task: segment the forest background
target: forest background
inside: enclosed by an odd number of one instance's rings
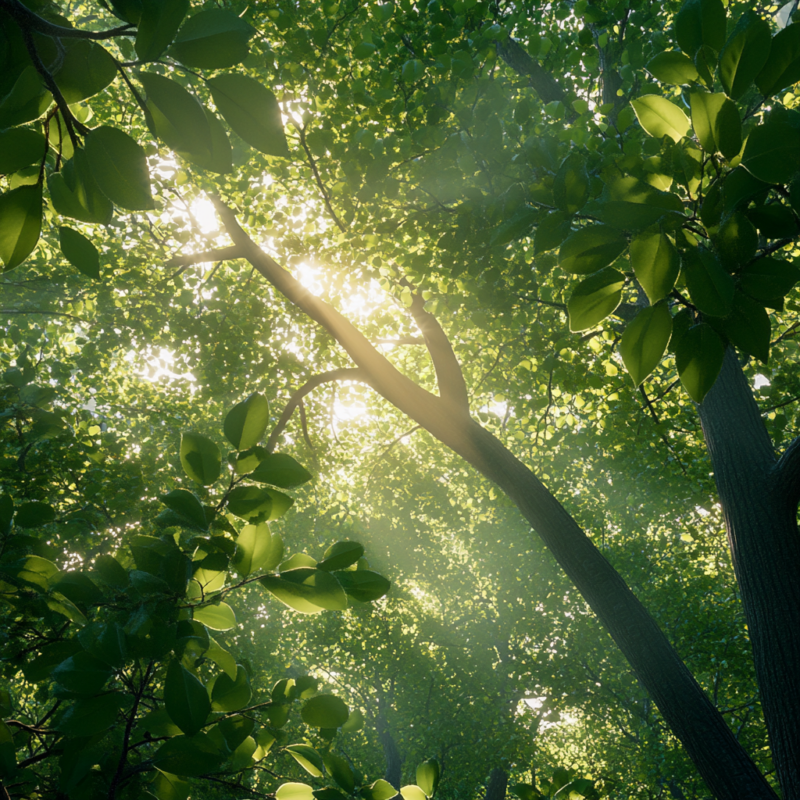
[[[139,0],[55,3],[0,0],[0,231],[3,394],[0,529],[3,671],[0,779],[6,797],[274,797],[291,800],[487,797],[754,797],[797,796],[800,743],[791,693],[798,671],[797,417],[797,239],[800,208],[800,116],[792,87],[800,77],[800,26],[792,22],[795,5],[619,2],[491,3],[472,0],[227,3]]]

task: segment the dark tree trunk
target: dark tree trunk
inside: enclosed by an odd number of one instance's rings
[[[397,745],[385,722],[379,729],[379,737],[383,748],[385,759],[385,770],[384,779],[394,787],[400,789],[402,778],[402,759]]]
[[[755,669],[776,772],[785,798],[800,798],[800,539],[797,528],[797,445],[791,446],[782,460],[778,462],[755,401],[734,351],[729,348],[719,378],[698,410],[722,505],[735,574],[739,585],[754,656]]]
[[[486,790],[485,800],[505,800],[508,781],[508,774],[501,768],[495,766],[490,775]]]

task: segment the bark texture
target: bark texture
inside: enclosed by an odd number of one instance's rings
[[[758,408],[734,351],[729,348],[719,378],[698,410],[722,506],[734,569],[740,590],[754,656],[755,669],[774,761],[784,798],[800,798],[800,539],[798,535],[794,448],[778,463]]]
[[[485,800],[505,800],[507,790],[508,778],[508,774],[501,767],[495,767],[492,771],[490,775],[486,790]]]

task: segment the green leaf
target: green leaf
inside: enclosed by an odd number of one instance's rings
[[[766,238],[785,238],[794,237],[798,232],[798,223],[790,207],[779,202],[774,202],[767,205],[751,208],[746,211],[747,216],[761,234]]]
[[[748,90],[768,59],[771,43],[771,33],[769,23],[754,12],[747,10],[739,19],[731,35],[721,51],[719,57],[718,75],[726,94],[734,100],[738,99]]]
[[[221,457],[219,449],[216,444],[206,437],[195,433],[183,433],[181,437],[180,452],[181,465],[189,478],[202,485],[206,486],[212,484],[219,478],[221,471]]]
[[[126,705],[125,698],[118,694],[110,693],[94,697],[83,699],[72,705],[60,719],[57,724],[57,730],[68,736],[93,736],[103,732],[114,725],[117,720],[119,711]]]
[[[284,132],[279,105],[273,93],[253,78],[236,74],[223,74],[214,77],[207,82],[218,110],[230,127],[246,142],[257,150],[268,155],[288,157],[289,151]]]
[[[236,679],[231,679],[227,673],[220,674],[214,684],[211,697],[213,710],[221,712],[233,712],[246,707],[252,696],[252,692],[246,671],[241,665],[237,665]]]
[[[108,126],[102,126],[91,131],[85,139],[85,152],[96,184],[112,203],[126,210],[147,210],[156,207],[150,192],[150,177],[144,150],[129,136],[121,130]]]
[[[726,216],[741,207],[747,205],[749,201],[767,193],[770,188],[769,184],[757,179],[743,168],[737,167],[725,176],[722,186],[723,211]]]
[[[191,788],[190,783],[173,774],[160,770],[156,769],[156,775],[149,789],[158,800],[188,800]]]
[[[397,790],[389,783],[386,780],[380,779],[373,783],[360,789],[360,793],[364,800],[390,800],[398,794]]]
[[[789,183],[800,167],[800,131],[789,123],[781,120],[772,119],[753,129],[748,137],[742,157],[742,165],[754,176],[763,182],[775,184]]]
[[[624,250],[627,246],[627,239],[615,229],[605,225],[595,224],[580,229],[566,239],[559,250],[559,266],[566,272],[576,274],[589,274],[597,271],[613,262]]]
[[[10,128],[38,118],[47,108],[51,102],[51,95],[46,91],[41,78],[35,67],[31,65],[24,68],[14,84],[11,90],[0,102],[0,129]]]
[[[794,285],[800,281],[800,269],[793,264],[772,258],[764,258],[744,267],[739,276],[739,288],[757,301],[768,304],[787,295]]]
[[[661,52],[647,63],[646,68],[656,79],[663,83],[678,85],[691,84],[699,79],[699,74],[692,60],[684,53],[676,51]]]
[[[97,658],[85,652],[79,652],[64,661],[54,668],[52,677],[66,689],[79,694],[95,694],[100,691],[111,676],[113,671],[109,665]]]
[[[684,209],[683,202],[679,196],[673,193],[660,191],[651,185],[634,177],[628,176],[608,180],[600,197],[586,206],[585,213],[614,228],[622,230],[638,231],[650,227],[660,221],[676,221],[683,216]]]
[[[676,362],[681,382],[689,395],[695,402],[700,403],[713,385],[721,369],[724,356],[724,346],[719,337],[707,322],[691,327],[681,338],[676,349]]]
[[[234,658],[229,652],[225,650],[211,637],[209,637],[209,648],[204,654],[206,658],[214,662],[218,666],[234,681],[237,674],[237,666]]]
[[[322,777],[324,767],[322,758],[315,749],[307,745],[297,744],[287,746],[285,749],[297,762],[305,770],[314,777]]]
[[[301,716],[304,722],[312,727],[333,729],[342,726],[347,720],[349,716],[349,710],[346,704],[340,698],[327,694],[322,694],[307,700],[301,711]]]
[[[387,594],[391,586],[391,582],[382,575],[366,569],[359,569],[355,571],[341,571],[336,573],[337,578],[348,597],[360,602],[371,602],[380,598]]]
[[[800,27],[791,23],[773,37],[767,60],[755,79],[756,85],[764,97],[768,98],[787,88],[800,80]]]
[[[637,387],[649,376],[659,363],[667,348],[672,332],[672,317],[666,303],[660,303],[641,310],[634,319],[626,327],[620,343],[620,352],[626,369]]]
[[[256,33],[255,29],[237,15],[226,9],[210,8],[200,11],[191,17],[184,23],[167,54],[189,67],[200,69],[226,69],[244,61],[249,52],[248,42]]]
[[[262,483],[266,483],[284,488],[293,488],[311,480],[313,476],[293,458],[284,454],[267,454],[260,462],[256,468],[250,475],[251,479]]]
[[[230,630],[236,626],[236,618],[233,610],[227,603],[221,602],[218,604],[212,604],[193,608],[193,618],[212,630],[221,631]]]
[[[569,325],[572,332],[582,331],[595,326],[612,313],[620,303],[625,279],[623,274],[612,268],[606,268],[584,280],[575,287],[568,302]]]
[[[185,736],[176,736],[166,741],[156,752],[153,757],[153,764],[159,769],[177,775],[196,777],[215,772],[222,764],[225,759],[226,755],[209,736],[201,732],[191,737]]]
[[[658,95],[648,94],[630,102],[641,126],[650,136],[660,138],[667,136],[677,143],[686,135],[689,129],[689,119],[683,111],[673,103]]]
[[[111,221],[113,214],[113,206],[110,200],[102,193],[94,180],[88,158],[84,150],[77,150],[72,159],[65,163],[60,173],[51,174],[48,178],[48,187],[53,205],[57,213],[85,222],[107,224]]]
[[[433,796],[438,786],[440,778],[440,771],[438,763],[435,759],[430,759],[419,764],[416,769],[416,785],[429,797]]]
[[[657,303],[672,291],[680,270],[680,259],[677,250],[665,233],[643,233],[631,240],[630,247],[630,261],[637,279],[644,290],[651,304]]]
[[[323,555],[323,560],[316,566],[324,571],[342,570],[356,563],[364,554],[364,547],[360,543],[349,541],[341,541],[335,543],[328,548]]]
[[[690,297],[700,311],[715,317],[725,317],[732,309],[734,290],[734,281],[730,274],[722,267],[713,252],[704,248],[693,248],[685,253],[683,262],[686,282]]]
[[[67,103],[71,105],[99,93],[114,81],[117,75],[116,62],[109,52],[97,43],[86,39],[63,39],[64,54],[61,66],[53,77]]]
[[[39,131],[23,128],[14,128],[0,132],[0,174],[7,175],[39,162],[44,158],[47,146],[47,140]]]
[[[362,729],[364,724],[364,720],[362,712],[357,709],[355,709],[350,712],[347,722],[342,725],[340,729],[342,733],[351,733],[356,732]]]
[[[675,36],[681,50],[693,57],[703,45],[708,46],[719,53],[724,44],[726,33],[726,12],[721,0],[685,0],[681,6],[675,18]]]
[[[742,212],[736,212],[727,218],[720,228],[715,239],[715,246],[723,267],[730,272],[734,272],[739,266],[751,260],[755,255],[758,243],[758,235],[752,223]]]
[[[198,498],[191,492],[185,489],[175,489],[169,493],[160,497],[160,499],[167,507],[181,516],[195,528],[202,531],[206,531],[209,528],[204,509]]]
[[[249,521],[259,522],[268,520],[272,515],[273,499],[270,490],[251,486],[237,486],[228,495],[227,510],[236,516]]]
[[[189,8],[190,0],[141,0],[141,15],[138,21],[138,27],[135,45],[135,50],[141,61],[153,61],[159,58],[174,38]]]
[[[569,235],[571,228],[571,217],[563,212],[555,211],[547,214],[537,226],[534,238],[534,256],[560,246]]]
[[[52,506],[48,504],[36,501],[32,501],[21,504],[16,511],[15,523],[18,527],[25,528],[33,528],[40,527],[54,521],[55,517],[55,512]]]
[[[95,280],[100,280],[100,260],[99,253],[91,241],[77,231],[68,227],[59,227],[60,244],[62,252],[69,262],[83,274]]]
[[[490,246],[502,246],[523,237],[528,236],[540,217],[541,211],[525,204],[513,214],[510,219],[505,220],[493,231],[490,241]]]
[[[225,436],[237,450],[242,451],[253,447],[260,441],[266,430],[269,420],[269,406],[267,401],[260,393],[253,393],[243,401],[234,406],[225,418],[223,428]]]
[[[313,792],[310,786],[300,783],[291,782],[280,785],[276,792],[276,796],[277,800],[315,800]]]
[[[425,65],[420,59],[412,59],[405,62],[401,70],[401,74],[402,80],[408,83],[413,83],[419,80],[424,76],[425,70]]]
[[[692,125],[699,142],[705,151],[709,153],[721,152],[726,159],[730,160],[739,154],[742,145],[741,130],[741,123],[737,106],[722,93],[714,94],[698,90],[690,93],[690,101]]]
[[[260,583],[281,602],[299,612],[309,614],[319,613],[322,609],[333,610],[344,610],[347,605],[346,595],[339,581],[328,572],[310,567],[302,567],[282,572],[280,577],[268,576],[259,579]]]
[[[165,142],[175,152],[191,160],[207,163],[211,158],[213,145],[211,129],[204,108],[200,102],[177,82],[153,73],[139,73],[139,79],[147,93],[148,124],[153,135]]]
[[[323,758],[327,771],[333,780],[349,794],[355,789],[355,777],[351,768],[345,759],[331,752],[327,752]]]
[[[10,530],[14,512],[14,503],[12,498],[8,495],[4,494],[0,494],[0,535],[4,536],[7,535]]]
[[[198,678],[182,666],[178,660],[172,660],[169,665],[164,686],[164,700],[166,709],[172,721],[188,736],[192,736],[202,729],[211,710],[211,704],[205,687]]]
[[[265,522],[258,525],[246,525],[239,534],[236,541],[237,547],[236,553],[231,562],[240,576],[247,577],[254,572],[262,569],[269,570],[274,569],[280,562],[283,552],[282,542],[279,536],[272,536],[269,527]]]
[[[426,800],[426,794],[420,787],[414,784],[403,786],[400,790],[403,800]]]
[[[194,155],[194,162],[208,171],[219,174],[226,174],[232,171],[232,150],[227,133],[217,116],[207,108],[202,107],[207,120],[211,134],[212,146],[211,155],[207,160]]]
[[[769,316],[763,305],[757,302],[741,292],[737,292],[734,297],[732,313],[723,321],[723,332],[736,347],[766,364],[769,359],[771,328]]]
[[[255,720],[239,715],[233,717],[223,718],[219,723],[219,728],[222,733],[229,750],[233,751],[237,749],[239,745],[249,737],[253,731],[255,726]]]
[[[556,174],[553,185],[553,194],[557,207],[566,213],[573,214],[580,210],[586,202],[589,196],[589,178],[583,157],[580,153],[574,152],[565,158]]]
[[[39,183],[32,185],[24,185],[0,195],[0,258],[4,265],[4,271],[9,271],[17,267],[32,253],[38,242],[41,233],[42,211],[42,187]]]

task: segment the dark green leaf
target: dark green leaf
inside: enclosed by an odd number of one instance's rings
[[[61,66],[53,77],[67,103],[73,104],[100,92],[113,82],[117,74],[116,64],[113,57],[99,44],[86,39],[63,39],[64,54]]]
[[[109,665],[97,658],[85,652],[78,652],[55,667],[52,674],[53,678],[68,690],[80,694],[94,694],[100,691],[111,676],[113,671]]]
[[[339,698],[332,695],[322,694],[307,700],[301,711],[301,716],[304,722],[312,727],[323,728],[338,728],[348,720],[349,710],[346,704]]]
[[[768,57],[763,67],[756,77],[755,81],[760,92],[767,98],[787,88],[800,80],[800,27],[791,23],[773,37]]]
[[[769,185],[758,179],[741,167],[737,167],[726,176],[722,184],[723,213],[727,215],[745,205],[752,199],[766,193],[770,189]]]
[[[589,274],[595,272],[612,263],[624,250],[627,246],[627,239],[616,230],[608,226],[596,224],[582,228],[571,235],[562,245],[559,251],[559,266],[566,272],[576,274]]]
[[[125,698],[118,694],[110,693],[94,697],[83,699],[71,706],[58,722],[57,729],[68,736],[77,736],[84,737],[93,736],[106,730],[115,724],[119,711],[126,705]]]
[[[721,0],[685,0],[675,18],[675,36],[681,50],[693,57],[702,46],[708,46],[719,53],[725,43],[726,29],[726,12]]]
[[[391,586],[391,582],[382,575],[366,569],[359,569],[355,571],[343,571],[335,573],[337,578],[348,597],[360,602],[371,602],[380,598],[387,594]]]
[[[157,768],[173,774],[191,777],[195,777],[214,772],[220,767],[226,756],[213,741],[209,736],[201,732],[191,737],[185,736],[179,736],[169,739],[158,749],[153,757],[153,762]]]
[[[247,706],[251,698],[252,693],[246,671],[241,665],[237,665],[237,674],[235,679],[231,679],[227,673],[220,674],[215,681],[212,691],[212,707],[213,711],[229,712],[236,711]]]
[[[211,79],[207,82],[218,110],[229,125],[242,139],[257,150],[268,155],[288,157],[289,153],[284,132],[279,105],[273,93],[253,78],[236,74],[222,74]]]
[[[107,126],[102,126],[91,131],[86,138],[85,151],[95,182],[108,199],[121,208],[128,210],[146,210],[156,207],[150,192],[150,177],[144,150],[129,136],[119,129]]]
[[[344,569],[356,563],[364,554],[364,547],[360,544],[356,542],[346,541],[341,541],[333,544],[324,552],[323,560],[316,566],[320,569],[327,571],[339,570]]]
[[[279,600],[289,607],[306,614],[315,614],[324,609],[331,610],[344,610],[347,605],[346,595],[339,581],[328,572],[310,567],[303,567],[282,572],[280,577],[265,576],[258,581]]]
[[[634,383],[638,387],[655,369],[665,352],[672,333],[672,316],[665,302],[640,310],[635,319],[626,326],[620,344],[620,352],[624,364]]]
[[[110,200],[102,193],[94,180],[88,158],[84,150],[79,150],[74,153],[73,158],[65,163],[60,173],[51,174],[48,179],[48,186],[54,207],[59,214],[85,222],[107,224],[112,220],[113,206]]]
[[[563,212],[555,211],[547,214],[537,226],[534,238],[534,255],[546,252],[560,246],[569,235],[571,228],[571,217]]]
[[[23,69],[10,92],[0,102],[0,129],[10,128],[38,118],[50,106],[51,96],[46,91],[41,78],[35,67],[31,65]]]
[[[355,787],[355,779],[353,772],[348,763],[345,759],[331,752],[327,752],[323,757],[324,763],[328,773],[335,782],[345,790],[348,794],[352,792]]]
[[[12,270],[21,264],[32,252],[36,246],[40,237],[42,217],[42,187],[39,183],[32,185],[24,185],[0,195],[0,258],[4,265],[4,271]]]
[[[164,686],[164,701],[167,712],[174,723],[188,736],[192,736],[202,729],[211,710],[211,704],[205,687],[198,678],[182,666],[178,660],[172,660],[169,665]]]
[[[798,223],[790,207],[777,202],[764,206],[747,209],[747,216],[761,234],[766,238],[786,238],[795,236],[798,232]]]
[[[141,0],[141,12],[135,44],[136,53],[142,61],[152,61],[158,59],[174,38],[189,8],[190,0]]]
[[[583,207],[589,197],[589,177],[586,169],[584,157],[576,151],[565,158],[556,174],[553,185],[553,194],[557,207],[566,213],[574,214]]]
[[[654,304],[668,295],[672,291],[680,270],[680,259],[677,250],[665,233],[645,233],[637,236],[630,242],[630,261],[637,279],[644,290],[651,304]]]
[[[322,758],[316,750],[308,745],[296,744],[287,746],[285,749],[308,773],[315,777],[322,777],[324,767]]]
[[[257,444],[265,433],[269,418],[269,406],[267,401],[260,393],[253,393],[243,401],[234,406],[225,418],[223,428],[225,436],[237,450],[242,451],[251,448]]]
[[[109,555],[101,555],[97,557],[94,565],[94,569],[100,579],[110,587],[121,590],[127,586],[129,581],[127,572],[116,559]]]
[[[200,11],[187,20],[178,33],[169,51],[169,55],[187,66],[200,69],[225,69],[242,62],[249,53],[248,41],[255,33],[255,29],[237,15],[226,9],[210,8]]]
[[[692,126],[703,149],[709,153],[720,152],[729,161],[740,153],[742,143],[740,118],[736,105],[723,94],[713,94],[699,90],[690,93],[690,99]]]
[[[713,252],[704,248],[693,248],[685,253],[683,261],[685,278],[690,297],[700,311],[715,317],[725,317],[732,309],[734,290],[734,282],[732,277],[720,264]]]
[[[788,122],[775,119],[759,125],[752,130],[747,140],[742,158],[742,165],[754,176],[762,181],[774,184],[789,183],[800,167],[800,131]]]
[[[616,309],[620,302],[625,279],[623,274],[612,268],[606,268],[585,279],[574,288],[567,305],[568,309],[570,330],[574,332],[585,330],[596,325],[612,313]]]
[[[541,212],[537,209],[527,206],[523,206],[514,213],[511,218],[503,221],[493,232],[490,241],[491,246],[501,246],[530,234],[540,217]]]
[[[262,483],[266,483],[284,488],[293,488],[310,480],[314,477],[293,458],[284,454],[268,454],[260,462],[256,468],[250,475],[251,479]]]
[[[698,71],[690,58],[684,53],[676,51],[658,53],[646,66],[647,70],[658,80],[663,83],[678,85],[693,83],[699,79]]]
[[[38,131],[22,128],[13,128],[9,130],[0,131],[0,174],[8,175],[30,165],[41,162],[44,157],[47,144],[45,137]]]
[[[165,495],[161,496],[161,500],[167,507],[186,519],[190,524],[199,530],[204,531],[208,529],[208,525],[204,509],[198,498],[191,492],[185,489],[176,489]]]
[[[100,280],[100,260],[99,253],[91,241],[80,233],[68,227],[60,227],[59,232],[61,249],[63,254],[71,264],[83,274],[95,280]]]
[[[718,74],[723,87],[728,96],[735,100],[739,99],[750,87],[767,60],[771,44],[771,33],[769,23],[752,11],[746,11],[739,19],[731,35],[721,51],[719,57]]]
[[[0,535],[4,536],[7,535],[10,530],[14,511],[14,505],[13,500],[9,495],[1,494],[0,497]]]
[[[752,223],[742,212],[734,212],[721,226],[715,238],[715,246],[723,267],[730,272],[734,271],[741,265],[751,260],[755,254],[758,243],[758,235]]]
[[[195,433],[183,433],[181,437],[180,458],[183,469],[192,480],[204,486],[212,484],[218,479],[221,472],[221,457],[219,449],[216,444],[206,437]]]
[[[741,292],[737,292],[734,297],[732,313],[723,321],[723,332],[736,347],[766,364],[769,358],[769,353],[771,329],[770,319],[763,305],[757,302]]]
[[[15,523],[18,527],[25,528],[35,528],[52,522],[55,518],[55,513],[53,508],[48,504],[36,501],[32,501],[21,504],[16,511]]]
[[[681,337],[676,349],[676,362],[681,382],[694,402],[700,403],[715,382],[723,363],[724,353],[724,345],[709,324],[702,323],[691,328]]]
[[[188,800],[191,788],[190,783],[173,774],[160,770],[156,769],[156,776],[150,786],[151,793],[159,800]]]
[[[219,723],[219,728],[222,733],[229,750],[234,751],[252,733],[255,726],[255,720],[239,715],[231,717],[223,718]]]
[[[763,258],[745,267],[739,275],[739,288],[754,299],[767,304],[785,296],[800,279],[800,269],[791,263],[771,258]]]
[[[268,520],[271,516],[273,501],[270,491],[253,486],[237,486],[228,495],[227,509],[234,515],[246,520],[251,520],[256,522]]]

